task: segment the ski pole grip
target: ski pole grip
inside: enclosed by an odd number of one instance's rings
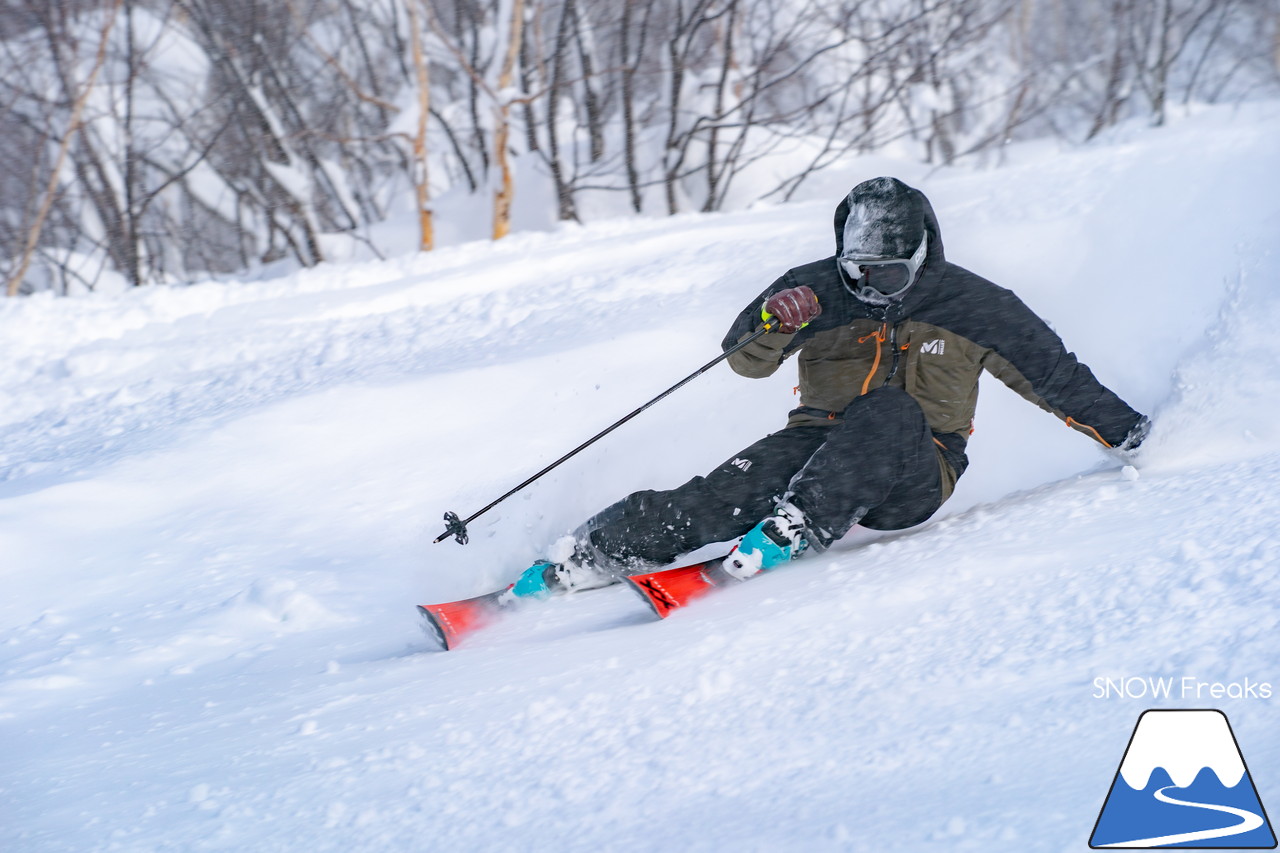
[[[758,331],[763,334],[778,331],[782,321],[778,316],[774,315],[769,317],[767,320],[763,320],[762,325]]]

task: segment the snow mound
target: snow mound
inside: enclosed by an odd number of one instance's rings
[[[222,624],[251,626],[265,624],[278,631],[300,632],[335,626],[347,621],[321,604],[316,598],[298,589],[298,584],[291,579],[258,580],[248,589],[238,593],[223,605]]]

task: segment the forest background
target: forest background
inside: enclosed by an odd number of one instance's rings
[[[1009,141],[1046,137],[1081,145],[1121,121],[1139,115],[1160,126],[1173,109],[1273,97],[1280,93],[1280,0],[354,0],[5,0],[0,9],[0,275],[7,293],[112,291],[226,276],[267,276],[328,261],[370,258],[610,217],[724,210],[792,199],[813,174],[854,154],[882,151],[942,166],[966,157],[997,161]]]

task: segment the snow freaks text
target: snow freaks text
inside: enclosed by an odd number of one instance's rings
[[[1262,682],[1246,677],[1241,680],[1228,682],[1206,681],[1191,676],[1175,677],[1130,676],[1126,677],[1109,677],[1099,676],[1093,680],[1093,699],[1172,699],[1176,700],[1271,699],[1273,695],[1273,688],[1270,682]]]

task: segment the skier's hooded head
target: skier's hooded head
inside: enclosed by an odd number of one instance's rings
[[[936,221],[923,194],[894,178],[880,177],[857,184],[841,203],[836,214],[837,266],[844,285],[861,301],[881,306],[900,301],[918,281],[923,267],[932,254],[931,239],[936,239]]]

